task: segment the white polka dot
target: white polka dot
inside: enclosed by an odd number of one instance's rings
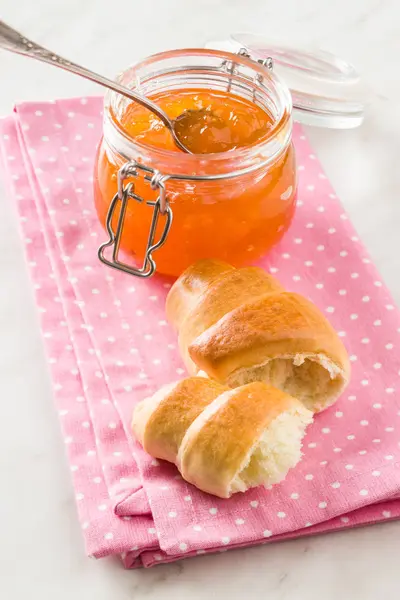
[[[381,475],[380,471],[376,470],[374,470],[373,472],[372,470],[372,475],[375,477],[377,477]]]
[[[369,381],[365,379],[364,378],[361,382],[362,387],[363,386],[367,386],[369,385]]]
[[[353,313],[353,314],[350,315],[350,319],[353,320],[359,319],[358,318],[358,314]]]
[[[308,448],[314,448],[318,445],[317,444],[313,442],[308,444]]]
[[[316,286],[317,289],[323,289],[324,285],[321,283],[317,283]]]
[[[71,444],[73,442],[73,438],[71,436],[67,436],[64,440],[65,444]]]
[[[384,457],[386,461],[387,459],[388,461],[393,460],[394,456],[392,455],[387,455]]]
[[[365,450],[360,450],[359,453],[361,455],[366,455],[367,453],[367,451]]]
[[[375,320],[373,324],[375,326],[381,326],[382,323],[380,319],[376,320]]]
[[[216,515],[218,513],[218,509],[214,507],[212,508],[210,508],[209,511],[211,515]]]
[[[348,254],[348,252],[344,250],[340,252],[340,256],[342,257],[346,257]]]
[[[82,422],[82,427],[86,428],[86,429],[90,428],[90,422],[86,421]]]
[[[280,510],[277,514],[278,518],[284,518],[286,517],[286,513],[281,511]]]
[[[361,489],[359,493],[362,496],[367,496],[368,494],[368,490],[364,489]]]
[[[98,510],[103,511],[105,511],[107,507],[107,505],[106,504],[102,504],[98,506]]]
[[[326,466],[328,463],[328,461],[324,460],[326,461],[321,461],[320,464],[322,466]]]
[[[362,302],[366,303],[370,301],[370,297],[368,296],[363,296],[362,298]]]
[[[191,502],[192,499],[190,495],[188,495],[184,497],[184,500],[187,502]]]
[[[350,355],[349,359],[352,363],[353,362],[357,361],[357,356],[355,355]]]
[[[84,499],[84,494],[82,493],[77,493],[76,496],[76,500],[80,501]]]
[[[380,439],[376,438],[371,441],[374,443],[379,443],[382,441]]]
[[[82,529],[86,530],[89,526],[89,522],[86,521],[82,523]]]
[[[352,279],[356,279],[359,278],[359,274],[357,273],[352,273],[351,276]]]
[[[283,253],[282,256],[284,259],[288,259],[290,258],[290,254],[288,253]]]
[[[329,234],[333,234],[336,233],[336,229],[334,228],[329,228],[328,231]]]
[[[348,523],[349,522],[349,518],[347,517],[341,517],[341,521],[344,523]]]
[[[374,403],[373,406],[373,408],[377,409],[381,409],[382,408],[382,404],[378,403]]]
[[[368,426],[369,424],[370,423],[366,420],[361,420],[360,423],[360,425],[364,426]]]
[[[387,343],[389,344],[386,344],[385,348],[389,350],[393,349],[393,344],[391,343]]]
[[[74,472],[78,471],[79,467],[80,466],[75,465],[71,465],[70,469],[73,473]]]
[[[119,457],[122,456],[122,452],[120,451],[117,451],[113,452],[113,454],[115,457]]]
[[[298,275],[295,275],[292,277],[293,281],[300,281],[301,279],[302,278]]]
[[[387,432],[394,432],[394,427],[388,426],[390,427],[386,427],[385,430]]]
[[[235,520],[235,524],[238,525],[242,525],[246,522],[243,519],[239,518]]]
[[[306,223],[306,228],[310,229],[314,227],[314,224],[312,223],[308,223],[307,225]]]
[[[267,538],[272,536],[272,532],[269,530],[267,529],[263,531],[263,535],[266,539]]]
[[[339,411],[338,410],[335,414],[336,417],[339,418],[343,417],[343,412]]]
[[[349,397],[348,395],[348,400],[350,401],[354,401],[356,400],[356,396],[354,395],[350,395]]]
[[[391,516],[391,512],[389,511],[383,511],[382,514],[385,518],[390,518]]]
[[[250,506],[253,508],[257,508],[259,506],[259,502],[257,501],[250,501]]]
[[[291,499],[296,500],[299,498],[299,494],[297,493],[292,493],[290,496]]]
[[[43,116],[43,112],[39,110],[37,110],[36,112],[35,110],[35,115],[38,116]]]
[[[179,544],[179,549],[182,551],[186,551],[188,547],[187,544],[182,542],[182,543]]]
[[[386,393],[390,394],[394,393],[395,389],[393,388],[386,388],[385,391]]]
[[[331,313],[333,313],[335,310],[335,308],[331,306],[330,306],[326,308],[326,312]]]
[[[328,273],[334,273],[336,272],[336,268],[334,267],[330,267],[327,269]]]
[[[342,485],[338,482],[333,482],[331,485],[332,488],[336,489],[340,488],[340,485]]]
[[[338,334],[339,337],[346,337],[346,332],[342,331],[339,331]]]
[[[177,516],[177,512],[173,511],[170,511],[168,514],[169,517],[172,518],[176,518]]]
[[[326,427],[321,429],[322,433],[326,434],[330,433],[330,429]]]
[[[111,429],[115,429],[117,428],[117,424],[114,422],[110,422],[108,425],[109,428]]]
[[[339,291],[339,295],[345,295],[347,294],[347,290],[343,289],[340,289]]]
[[[101,477],[95,477],[94,476],[93,481],[95,484],[100,484],[102,480]]]
[[[305,479],[309,481],[312,480],[313,480],[314,476],[311,474],[306,474],[305,477]]]
[[[158,467],[160,463],[159,462],[157,459],[152,459],[151,464],[153,466]]]
[[[351,434],[347,436],[347,439],[351,441],[355,439],[355,436]]]
[[[305,261],[305,266],[309,267],[313,266],[313,262],[311,261]]]
[[[317,247],[317,251],[323,251],[325,250],[325,246],[323,245],[318,245]]]
[[[327,507],[327,503],[325,502],[320,502],[318,505],[319,508],[321,509],[325,509]]]
[[[362,338],[361,342],[364,344],[368,344],[370,341],[370,339],[368,338]]]
[[[347,464],[346,466],[345,464],[345,469],[347,470],[351,470],[355,467],[351,464]]]

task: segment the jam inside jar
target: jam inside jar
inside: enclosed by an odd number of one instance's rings
[[[94,187],[95,204],[100,221],[105,226],[111,202],[118,191],[118,171],[131,160],[164,176],[166,197],[173,216],[173,221],[165,242],[153,255],[159,273],[178,276],[187,266],[201,258],[221,259],[237,266],[252,262],[266,253],[282,236],[290,224],[295,209],[297,180],[294,150],[291,140],[292,125],[290,92],[266,68],[246,57],[212,50],[178,50],[155,55],[120,75],[121,82],[152,99],[174,120],[187,110],[200,111],[195,127],[189,131],[191,148],[196,154],[185,154],[176,147],[169,132],[157,117],[142,107],[112,92],[105,97],[104,134],[98,150],[95,166]],[[151,188],[140,169],[136,176],[126,178],[124,185],[131,183],[132,196],[126,204],[118,246],[128,257],[125,264],[143,265],[154,209],[148,202],[157,200],[160,191]],[[111,223],[113,231],[117,231],[121,205],[118,201],[112,214]],[[155,233],[155,240],[159,239],[165,226],[165,217],[160,214]]]

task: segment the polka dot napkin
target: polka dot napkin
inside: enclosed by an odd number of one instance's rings
[[[96,219],[92,198],[92,175],[94,154],[102,129],[101,99],[79,99],[17,105],[13,116],[1,121],[0,133],[4,175],[11,202],[16,205],[52,376],[55,396],[74,485],[77,507],[88,553],[97,557],[120,553],[126,567],[149,566],[207,552],[350,527],[400,517],[400,422],[399,377],[400,315],[341,206],[299,126],[294,129],[300,172],[299,205],[294,223],[281,244],[262,263],[289,288],[307,295],[327,314],[349,349],[353,369],[351,385],[336,405],[316,418],[305,439],[303,460],[282,484],[269,489],[256,489],[226,501],[203,494],[183,481],[173,466],[150,459],[130,438],[130,419],[134,404],[165,383],[185,375],[176,346],[176,336],[165,320],[164,301],[171,282],[158,276],[146,282],[109,270],[97,260],[97,247],[106,238]]]

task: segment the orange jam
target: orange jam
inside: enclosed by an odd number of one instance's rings
[[[173,213],[173,222],[166,243],[154,253],[157,271],[165,274],[178,275],[189,265],[200,258],[217,258],[238,265],[251,262],[263,255],[280,239],[290,223],[295,208],[296,190],[295,160],[293,148],[290,143],[274,161],[247,174],[213,181],[183,181],[171,180],[166,182],[167,197]],[[150,96],[172,119],[176,119],[186,111],[201,111],[194,115],[193,127],[185,128],[180,140],[196,154],[190,157],[176,147],[168,130],[154,114],[137,104],[131,103],[119,119],[112,117],[137,146],[136,160],[163,173],[185,173],[182,166],[185,160],[187,175],[200,172],[202,164],[209,159],[207,174],[221,174],[243,169],[242,157],[247,149],[256,148],[273,135],[274,122],[270,115],[250,100],[225,92],[188,89],[178,89]],[[110,149],[104,140],[100,145],[95,170],[95,202],[100,221],[104,225],[110,203],[117,190],[117,172],[126,160]],[[121,241],[121,248],[141,266],[148,237],[153,208],[132,199],[128,204]],[[157,194],[141,176],[133,179],[136,194],[147,200],[156,200]],[[155,239],[157,240],[164,226],[164,217],[160,216]],[[152,149],[167,151],[159,159],[156,151],[148,164]],[[119,213],[119,204],[112,222],[115,231]]]

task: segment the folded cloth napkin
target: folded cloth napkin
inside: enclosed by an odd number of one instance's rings
[[[108,269],[97,260],[97,247],[106,238],[97,220],[92,201],[93,161],[102,126],[102,101],[97,97],[18,105],[13,115],[0,122],[2,161],[10,199],[17,207],[27,259],[35,291],[53,381],[55,397],[71,469],[79,516],[89,554],[96,557],[120,553],[126,567],[149,566],[207,552],[340,529],[400,517],[400,410],[398,393],[400,368],[400,314],[351,225],[299,126],[294,131],[300,174],[299,203],[293,225],[281,243],[261,263],[288,288],[310,297],[330,318],[349,350],[353,370],[351,385],[336,405],[317,417],[304,438],[304,458],[282,483],[268,490],[258,488],[224,501],[202,493],[182,480],[174,466],[153,460],[131,439],[130,424],[133,405],[165,383],[185,376],[176,345],[176,336],[165,320],[164,303],[171,281],[159,276],[143,281]]]

